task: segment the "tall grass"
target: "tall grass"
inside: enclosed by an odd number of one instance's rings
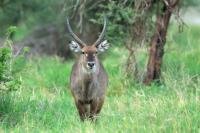
[[[135,83],[133,80],[126,77],[123,72],[127,54],[125,50],[114,46],[103,62],[105,67],[109,75],[109,86],[105,103],[97,123],[91,123],[90,121],[80,122],[72,97],[69,91],[69,77],[73,61],[67,61],[63,62],[59,57],[34,59],[29,61],[26,71],[21,76],[23,83],[23,87],[19,90],[3,97],[0,97],[0,132],[71,132],[85,132],[89,133],[94,132],[100,133],[105,132],[139,132],[143,133],[156,132],[180,132],[178,133],[200,132],[200,105],[200,55],[200,38],[199,26],[187,28],[183,33],[177,33],[176,28],[172,26],[168,36],[168,41],[166,45],[164,60],[162,68],[162,78],[163,84],[158,86],[153,84],[150,86],[145,86],[139,83]],[[143,56],[140,60],[144,63]]]

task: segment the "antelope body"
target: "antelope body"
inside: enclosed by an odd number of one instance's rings
[[[71,91],[75,101],[76,106],[80,116],[81,120],[83,120],[86,118],[95,118],[95,117],[100,111],[104,102],[105,97],[105,93],[108,83],[108,77],[106,72],[105,71],[103,66],[99,60],[97,56],[98,53],[103,52],[109,47],[107,40],[104,40],[105,31],[106,31],[107,20],[108,19],[104,18],[104,26],[102,32],[96,42],[92,45],[87,45],[76,36],[73,32],[67,18],[67,25],[69,32],[73,38],[75,40],[70,43],[70,49],[75,52],[80,54],[79,58],[78,59],[73,66],[72,69],[70,80]]]

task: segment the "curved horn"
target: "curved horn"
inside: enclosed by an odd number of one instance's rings
[[[99,37],[95,43],[93,44],[96,46],[98,46],[102,40],[104,38],[107,26],[107,19],[108,18],[104,17],[104,24],[103,29]]]
[[[84,46],[86,45],[83,41],[78,38],[78,36],[76,36],[74,32],[73,32],[69,22],[69,19],[67,17],[67,26],[68,30],[71,35],[75,40],[76,41],[81,45]]]

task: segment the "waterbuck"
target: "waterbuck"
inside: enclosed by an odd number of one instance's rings
[[[94,120],[95,116],[100,112],[105,98],[105,92],[107,88],[108,84],[108,77],[106,72],[102,64],[97,57],[98,53],[104,52],[109,46],[108,42],[104,39],[107,25],[107,20],[105,16],[104,20],[104,24],[103,29],[101,33],[95,43],[91,45],[87,45],[75,35],[69,23],[69,21],[67,18],[67,27],[70,34],[74,40],[70,44],[70,48],[72,51],[80,54],[79,58],[77,60],[73,66],[72,69],[70,80],[71,91],[75,101],[76,106],[80,116],[80,118],[82,121],[87,118],[92,118],[90,119]]]

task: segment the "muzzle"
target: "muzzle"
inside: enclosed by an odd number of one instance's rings
[[[95,68],[96,67],[95,62],[87,62],[87,69],[91,70]]]

